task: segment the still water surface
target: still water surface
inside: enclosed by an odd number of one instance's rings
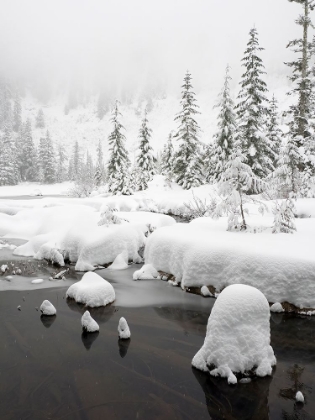
[[[272,343],[278,362],[272,377],[253,379],[251,383],[229,386],[224,379],[213,378],[192,368],[191,359],[203,343],[207,320],[214,300],[188,294],[161,281],[132,282],[132,272],[138,267],[113,273],[105,270],[99,272],[113,283],[117,297],[116,303],[107,307],[91,310],[92,315],[100,325],[100,333],[85,335],[81,332],[80,318],[85,309],[74,302],[65,300],[66,287],[32,290],[0,292],[0,420],[31,419],[117,420],[152,419],[193,419],[264,420],[268,419],[299,420],[315,419],[315,317],[299,317],[291,315],[271,315]],[[132,334],[130,341],[118,341],[117,327],[120,316],[127,318]],[[41,317],[37,309],[44,299],[49,299],[57,308],[57,317]],[[297,390],[301,390],[307,399],[303,407],[295,404],[294,397]],[[21,311],[16,309],[21,304]]]

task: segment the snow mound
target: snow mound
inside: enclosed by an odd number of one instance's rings
[[[296,394],[295,399],[297,402],[304,403],[305,399],[304,400],[304,396],[301,391],[298,391]]]
[[[257,287],[263,292],[269,302],[289,302],[300,308],[315,308],[315,263],[312,238],[315,234],[315,218],[296,219],[297,231],[295,235],[280,234],[276,235],[266,232],[254,234],[250,233],[238,233],[226,231],[226,219],[214,220],[204,217],[187,224],[179,223],[156,230],[147,239],[144,255],[145,264],[150,264],[157,270],[172,274],[183,289],[191,287],[213,286],[218,292],[228,285],[242,283]],[[273,225],[271,218],[269,226]]]
[[[126,255],[125,253],[119,253],[113,262],[107,269],[110,270],[123,270],[127,268],[128,268],[128,263],[125,261],[127,260]]]
[[[81,319],[81,324],[83,328],[84,331],[89,332],[94,332],[99,331],[99,326],[95,320],[91,316],[89,311],[85,311]]]
[[[40,311],[41,311],[43,315],[47,315],[49,316],[56,315],[56,309],[50,301],[46,300],[44,300],[40,307]]]
[[[270,308],[270,311],[275,313],[279,313],[284,312],[284,310],[280,302],[278,302],[274,303]]]
[[[44,280],[42,279],[35,279],[30,282],[33,284],[40,284],[44,282]]]
[[[131,336],[130,330],[127,322],[125,318],[123,317],[121,317],[119,321],[118,328],[119,339],[129,339]]]
[[[208,287],[204,285],[204,286],[201,287],[201,292],[202,296],[207,297],[213,296],[211,292],[209,291]]]
[[[82,278],[79,282],[75,283],[69,287],[66,293],[66,297],[74,299],[78,303],[84,304],[89,307],[94,307],[105,306],[115,300],[115,292],[113,286],[106,280],[97,274],[92,272],[86,272]]]
[[[133,280],[142,280],[155,279],[159,278],[159,274],[155,268],[152,265],[148,264],[144,264],[142,268],[134,272],[133,276]]]
[[[214,305],[208,321],[206,336],[204,344],[194,357],[191,364],[198,369],[208,372],[208,366],[215,365],[214,369],[210,371],[210,375],[226,377],[231,384],[236,383],[237,379],[233,372],[239,372],[244,373],[254,369],[257,376],[271,375],[273,366],[277,363],[270,342],[270,314],[269,305],[264,295],[256,288],[240,284],[236,284],[227,287],[221,292]]]

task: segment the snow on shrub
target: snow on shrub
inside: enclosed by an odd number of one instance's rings
[[[83,276],[81,280],[75,283],[69,287],[66,293],[66,297],[74,299],[78,303],[84,304],[89,307],[94,307],[105,306],[115,300],[115,292],[113,286],[106,280],[97,274],[92,272],[88,272]]]
[[[261,377],[271,375],[273,366],[277,363],[270,342],[270,314],[268,301],[258,289],[247,285],[235,284],[224,289],[216,300],[208,321],[206,336],[204,344],[194,357],[191,364],[196,368],[205,371],[210,367],[210,375],[225,377],[231,385],[237,383],[237,379],[234,373],[243,373],[253,371],[256,375]]]

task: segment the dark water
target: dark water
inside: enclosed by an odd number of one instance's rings
[[[113,305],[90,311],[101,327],[99,333],[87,335],[82,334],[80,320],[84,308],[71,301],[67,302],[64,296],[66,288],[22,291],[6,291],[0,293],[0,419],[127,419],[231,419],[235,420],[260,419],[277,419],[290,420],[315,419],[315,399],[313,394],[315,387],[315,318],[304,318],[286,315],[273,315],[271,320],[272,334],[272,343],[278,362],[272,378],[255,378],[251,383],[229,386],[225,380],[211,377],[192,368],[191,359],[203,343],[209,310],[198,311],[188,304],[134,308],[124,308]],[[119,341],[117,333],[118,320],[122,315],[126,318],[130,327],[132,336],[130,341]],[[57,308],[57,317],[42,317],[36,309],[44,299],[49,299]],[[302,407],[294,403],[294,396],[297,390],[302,390],[307,403]],[[208,298],[209,309],[213,300]],[[21,304],[21,311],[16,309]]]

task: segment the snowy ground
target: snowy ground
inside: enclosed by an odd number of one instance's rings
[[[271,234],[273,219],[271,211],[262,216],[254,205],[248,205],[247,221],[250,227],[249,232],[226,232],[227,220],[223,217],[217,220],[206,217],[196,219],[189,224],[177,223],[171,217],[161,213],[184,214],[187,210],[187,203],[192,202],[195,196],[208,203],[216,194],[213,186],[203,186],[190,191],[185,191],[175,184],[169,186],[163,176],[156,176],[146,191],[130,196],[110,197],[95,193],[92,198],[78,199],[58,196],[67,190],[69,184],[52,185],[51,194],[57,196],[19,200],[7,198],[0,200],[0,236],[4,238],[19,238],[28,241],[14,249],[14,255],[54,260],[62,264],[65,258],[76,264],[76,270],[85,271],[113,262],[119,254],[123,254],[126,261],[140,263],[142,259],[141,249],[145,248],[145,263],[152,264],[154,268],[173,275],[183,288],[209,286],[214,286],[218,292],[229,284],[242,283],[255,286],[265,294],[269,302],[289,302],[299,307],[315,308],[315,262],[313,250],[313,240],[315,233],[315,199],[298,200],[296,204],[298,218],[296,222],[297,232],[293,234]],[[47,186],[25,184],[15,187],[6,187],[3,196],[10,197],[38,189],[44,194],[48,193]],[[115,209],[113,214],[121,219],[121,224],[107,226],[101,223],[102,215],[107,208]],[[272,202],[266,202],[268,209],[272,209]]]

